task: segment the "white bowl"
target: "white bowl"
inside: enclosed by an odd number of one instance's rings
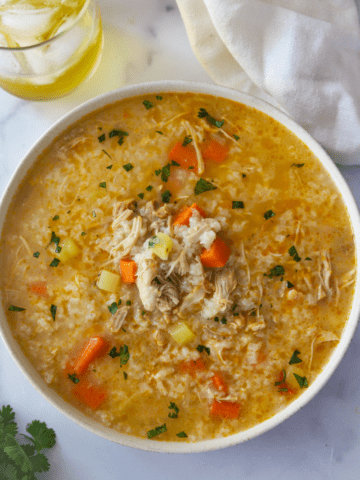
[[[173,453],[185,453],[209,451],[235,445],[255,437],[273,428],[295,413],[313,398],[326,383],[338,365],[350,343],[357,325],[360,308],[360,295],[359,278],[360,270],[358,266],[355,292],[350,316],[338,345],[324,369],[306,391],[283,410],[269,419],[248,430],[226,437],[192,443],[162,442],[125,435],[103,426],[85,415],[65,401],[48,387],[26,358],[15,340],[7,323],[3,307],[0,307],[0,330],[2,337],[14,360],[33,386],[54,406],[73,421],[92,432],[114,442],[128,446],[150,451]],[[306,131],[285,114],[264,101],[238,91],[209,84],[179,81],[161,81],[129,86],[100,96],[86,102],[66,115],[54,124],[33,146],[17,168],[0,202],[0,236],[10,203],[26,173],[40,155],[63,131],[86,115],[102,107],[125,98],[149,93],[174,92],[185,92],[202,93],[226,98],[247,105],[265,113],[284,125],[306,144],[324,166],[339,189],[349,213],[354,233],[356,247],[360,246],[360,217],[355,201],[345,181],[328,155]]]

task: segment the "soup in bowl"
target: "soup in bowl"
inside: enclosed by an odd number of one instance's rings
[[[35,386],[65,414],[96,433],[123,444],[156,451],[184,452],[208,450],[238,443],[268,430],[299,409],[321,388],[339,362],[355,330],[359,306],[354,303],[357,272],[358,213],[345,182],[323,150],[287,116],[259,100],[224,88],[177,82],[166,82],[129,87],[93,100],[63,118],[35,145],[18,169],[3,199],[1,265],[6,274],[2,279],[1,290],[3,309],[2,329],[7,346]]]

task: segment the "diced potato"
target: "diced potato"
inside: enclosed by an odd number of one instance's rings
[[[175,341],[181,345],[187,343],[192,340],[195,336],[191,329],[183,322],[180,322],[171,329],[169,333]]]
[[[106,270],[103,270],[97,283],[98,288],[112,293],[116,293],[118,290],[119,285],[120,281],[120,276]]]
[[[70,238],[67,238],[60,242],[59,247],[61,247],[61,249],[60,253],[56,253],[57,258],[63,263],[64,263],[70,260],[75,257],[80,253],[80,249],[74,241]]]
[[[149,248],[151,248],[158,257],[163,260],[167,260],[168,256],[172,249],[173,245],[172,239],[167,235],[163,233],[159,232],[156,236],[152,237],[149,242]]]

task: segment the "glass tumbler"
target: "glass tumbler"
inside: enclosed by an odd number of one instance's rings
[[[30,100],[47,100],[56,99],[69,93],[81,83],[92,75],[100,61],[103,44],[103,36],[100,12],[95,0],[0,0],[0,87],[12,94]]]

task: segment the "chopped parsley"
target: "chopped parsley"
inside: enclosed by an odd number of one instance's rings
[[[131,301],[129,300],[125,302],[127,303],[126,304],[127,306],[131,306]]]
[[[120,147],[124,142],[124,137],[120,137],[117,143],[119,144]]]
[[[170,175],[170,163],[168,164],[162,168],[161,173],[161,179],[163,182],[167,182]]]
[[[190,143],[192,142],[192,140],[191,135],[186,135],[184,138],[182,145],[184,147]]]
[[[52,220],[55,221],[57,221],[59,219],[59,215],[55,215]]]
[[[60,261],[59,259],[55,258],[54,258],[50,264],[51,267],[57,267],[59,265]]]
[[[86,235],[86,232],[82,232],[81,235],[82,236]]]
[[[237,141],[241,138],[237,135],[235,134],[232,136],[234,137],[236,141]]]
[[[266,274],[265,272],[264,276],[268,276],[270,279],[274,277],[275,276],[281,276],[285,274],[285,270],[283,266],[279,265],[277,265],[272,269],[270,270],[270,274]]]
[[[166,423],[163,424],[163,425],[156,427],[153,429],[148,431],[147,433],[148,439],[150,439],[158,435],[167,431]]]
[[[120,348],[118,353],[117,350],[116,346],[115,346],[110,350],[109,355],[112,358],[120,357],[120,365],[126,365],[130,357],[128,346],[124,344]]]
[[[244,203],[241,201],[232,201],[232,209],[244,209]]]
[[[151,190],[152,192],[153,186],[150,185],[146,187],[146,190],[150,192]]]
[[[8,310],[11,311],[21,312],[26,310],[25,308],[17,307],[18,306],[11,305]]]
[[[146,311],[142,311],[141,314],[143,317],[146,313]]]
[[[294,163],[290,166],[297,166],[295,167],[300,168],[304,166],[305,164],[306,163],[298,164]]]
[[[94,211],[92,211],[92,217],[95,218],[96,216],[96,212]]]
[[[134,168],[132,164],[131,163],[127,163],[129,164],[123,165],[123,168],[128,172]]]
[[[287,281],[287,288],[289,288],[289,289],[294,287],[294,286],[291,282]]]
[[[301,389],[304,388],[308,388],[308,382],[306,377],[305,376],[303,377],[300,376],[295,373],[294,374],[294,375]]]
[[[217,127],[220,128],[223,126],[224,122],[224,120],[218,121],[220,120],[217,120],[213,117],[209,115],[209,114],[204,108],[200,108],[198,115],[199,118],[206,118],[208,122],[212,125]]]
[[[286,371],[283,369],[282,368],[283,377],[281,381],[279,381],[275,382],[275,386],[277,386],[283,384],[286,380]]]
[[[38,258],[40,256],[40,252],[35,252],[33,255],[33,257]]]
[[[121,298],[120,300],[119,298],[118,305],[119,306],[120,306],[122,302]]]
[[[156,99],[161,101],[163,98],[162,96],[156,95]]]
[[[159,131],[157,131],[155,132],[161,135],[163,135],[163,132]]]
[[[171,418],[178,418],[179,409],[174,402],[170,402],[170,406],[167,408],[175,411],[173,412],[169,412],[168,417]]]
[[[75,373],[73,374],[68,374],[68,378],[75,384],[79,383],[80,380],[79,379]]]
[[[176,436],[180,438],[186,438],[188,437],[186,433],[183,431],[176,434]]]
[[[217,189],[217,187],[211,183],[202,178],[200,178],[196,184],[194,192],[196,196],[207,191],[209,191]]]
[[[118,304],[115,302],[112,303],[112,304],[108,306],[108,308],[111,314],[113,315],[117,312],[118,308]]]
[[[157,176],[159,176],[162,171],[162,169],[157,169],[159,170],[155,170],[156,177]]]
[[[266,213],[265,211],[264,218],[267,220],[272,217],[276,215],[275,214],[272,210],[268,210]]]
[[[301,259],[298,254],[296,250],[295,246],[292,246],[288,251],[289,255],[293,257],[293,259],[297,262],[299,262]]]
[[[52,304],[50,307],[50,311],[53,319],[55,321],[57,309],[57,306],[56,306]]]
[[[300,363],[303,361],[297,356],[300,354],[300,351],[296,349],[293,354],[289,362],[289,365]]]
[[[145,100],[144,99],[143,104],[147,110],[148,110],[154,107],[154,104],[147,100]]]
[[[117,136],[122,137],[130,135],[127,133],[129,132],[121,131],[123,130],[113,129],[109,134],[109,138],[111,138]]]
[[[128,376],[128,375],[124,370],[123,373],[124,380],[127,380]]]
[[[195,168],[194,166],[190,166],[190,167],[187,168],[191,170]]]
[[[106,190],[106,182],[101,182],[99,185],[100,188],[105,188]]]
[[[204,351],[209,355],[210,355],[210,348],[203,345],[199,345],[195,348],[201,353]]]
[[[111,159],[111,157],[104,149],[101,151],[105,154]]]
[[[173,160],[172,159],[171,165],[174,166],[180,166],[180,164],[176,162]]]
[[[223,324],[227,324],[227,319],[224,317],[219,321]]]
[[[163,203],[168,203],[170,202],[170,198],[172,195],[169,190],[165,190],[167,191],[164,191],[161,195]]]
[[[103,134],[98,137],[99,143],[101,143],[105,141],[106,139],[106,138],[105,134]]]
[[[311,261],[312,259],[310,257],[306,257],[305,260],[307,260]]]
[[[114,165],[110,165],[106,167],[107,169],[111,170],[113,166]]]
[[[215,322],[219,322],[219,317],[216,316],[214,319]]]
[[[138,196],[141,200],[142,199],[144,198],[144,193],[139,193]]]
[[[243,173],[242,176],[244,178],[246,178],[246,174]]]
[[[46,248],[48,248],[48,246],[52,243],[54,243],[56,246],[57,249],[60,242],[60,238],[57,236],[56,236],[55,232],[52,232],[51,238],[49,243]]]

